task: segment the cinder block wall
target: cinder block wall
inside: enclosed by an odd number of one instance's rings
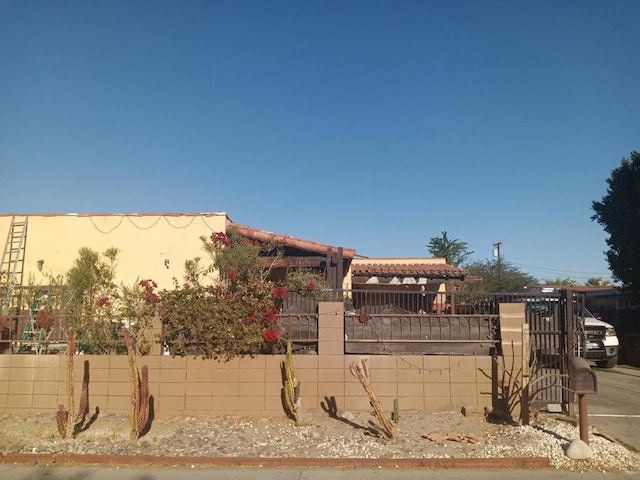
[[[188,357],[150,356],[138,358],[138,367],[147,366],[155,416],[229,414],[282,416],[280,363],[284,355],[263,355],[221,362]],[[431,412],[465,407],[478,408],[492,405],[491,357],[455,356],[384,356],[372,355],[368,357],[373,388],[386,409],[391,410],[394,398],[398,399],[401,409]],[[370,411],[369,399],[359,382],[349,371],[351,364],[360,362],[361,355],[344,355],[343,303],[321,303],[319,307],[319,354],[294,356],[295,375],[301,381],[302,412],[321,412],[326,404],[335,402],[339,411]],[[57,404],[66,404],[66,355],[0,355],[0,413],[56,412]],[[87,370],[89,377],[89,402],[92,413],[97,406],[102,413],[128,414],[130,403],[129,367],[126,356],[79,356],[74,357],[75,399],[77,405],[83,378]]]

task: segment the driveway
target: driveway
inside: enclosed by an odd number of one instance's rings
[[[601,430],[611,435],[628,446],[640,452],[640,370],[623,367],[617,367],[610,369],[593,368],[597,375],[598,387],[598,394],[589,396],[587,401],[589,423],[596,426]]]

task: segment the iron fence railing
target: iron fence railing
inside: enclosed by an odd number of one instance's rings
[[[32,313],[26,312],[10,317],[5,324],[0,341],[0,350],[13,353],[29,353],[46,354],[66,352],[68,338],[65,326],[73,323],[69,318],[63,315],[54,315],[54,322],[46,328],[41,327],[37,322]],[[122,329],[126,324],[104,316],[94,316],[74,320],[84,325],[91,323],[92,327],[91,331],[93,335],[100,333],[98,341],[86,336],[80,335],[76,340],[76,347],[78,352],[97,353],[93,350],[103,353],[117,353],[126,354],[126,349]]]
[[[345,307],[345,351],[349,353],[368,353],[489,355],[494,352],[497,341],[498,321],[497,304],[491,304],[487,296],[420,290],[420,286],[411,286],[412,290],[384,289],[356,289],[343,292]]]
[[[318,304],[322,301],[338,301],[344,304],[345,351],[354,353],[362,350],[373,353],[406,352],[420,354],[491,354],[499,349],[499,303],[525,303],[526,320],[530,327],[531,345],[538,361],[546,367],[553,367],[569,353],[581,354],[584,350],[584,333],[583,329],[584,301],[580,296],[572,296],[573,308],[567,309],[561,294],[496,293],[420,291],[416,285],[413,290],[369,289],[335,290],[316,292],[290,291],[281,308],[280,321],[283,334],[293,342],[297,350],[317,350],[318,338]],[[49,345],[65,344],[64,320],[57,316],[53,326],[46,330],[35,328],[29,330],[30,316],[27,312],[9,319],[1,340],[21,343],[22,349],[54,349]],[[121,324],[102,319],[108,325],[117,330]],[[567,311],[574,314],[572,319],[567,318]],[[116,334],[118,343],[121,337]],[[380,344],[373,347],[365,345]]]

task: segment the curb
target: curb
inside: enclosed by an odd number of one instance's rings
[[[162,457],[152,456],[90,455],[60,453],[56,454],[38,453],[8,453],[0,455],[0,464],[91,465],[114,466],[138,466],[175,467],[188,466],[215,467],[294,468],[394,468],[461,469],[539,469],[548,468],[550,463],[547,457],[507,458],[414,458],[395,459],[387,458],[376,459],[354,458],[310,458],[212,457]]]

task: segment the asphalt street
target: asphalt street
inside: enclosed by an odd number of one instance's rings
[[[623,479],[628,480],[640,478],[640,472],[602,473],[596,472],[580,473],[546,469],[536,470],[487,470],[465,469],[438,470],[422,469],[399,470],[391,469],[240,469],[188,469],[182,468],[144,469],[85,467],[74,467],[14,466],[0,465],[0,479],[5,480],[180,480],[337,480],[415,480],[429,478],[440,480],[510,480],[516,477],[520,480],[597,480],[614,480]]]
[[[611,435],[621,442],[634,449],[640,451],[640,394],[640,369],[636,369],[624,367],[616,367],[612,369],[602,369],[594,368],[597,378],[599,392],[595,395],[590,395],[587,400],[588,410],[588,422]]]

